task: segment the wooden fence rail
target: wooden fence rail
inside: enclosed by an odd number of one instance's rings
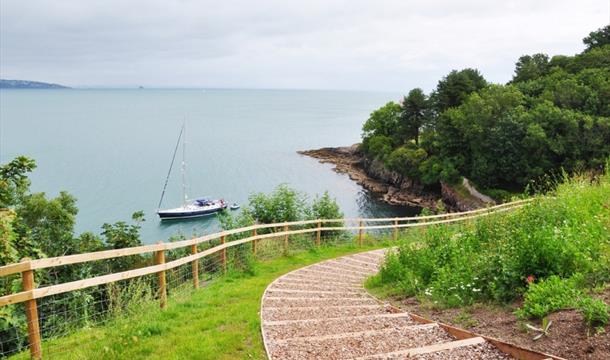
[[[0,277],[22,273],[23,291],[0,297],[0,307],[13,304],[26,303],[26,312],[28,323],[28,336],[32,358],[41,359],[40,334],[38,316],[36,308],[36,299],[157,273],[161,308],[165,308],[167,303],[166,280],[165,271],[190,263],[193,265],[193,288],[199,287],[198,270],[198,260],[216,253],[220,251],[223,273],[227,272],[227,248],[252,242],[252,250],[255,255],[258,243],[262,240],[283,237],[284,253],[288,250],[289,235],[315,233],[315,245],[319,247],[322,231],[358,231],[358,245],[362,246],[364,231],[387,229],[393,229],[393,240],[397,239],[399,229],[457,222],[481,217],[522,207],[533,199],[526,199],[466,212],[415,217],[360,219],[320,219],[270,224],[261,224],[225,231],[188,240],[104,251],[33,260],[25,259],[21,262],[0,267]],[[153,253],[154,265],[40,288],[35,287],[33,274],[35,270],[142,254]],[[190,246],[190,254],[166,263],[165,258],[166,251]],[[220,239],[220,245],[201,251],[197,251],[197,245]],[[227,242],[227,236],[250,233],[249,237]],[[258,230],[269,229],[270,233],[258,235]],[[389,224],[373,225],[366,224],[384,222]],[[291,227],[302,227],[290,231]],[[339,224],[330,227],[326,224]],[[348,226],[348,223],[358,224]],[[278,232],[273,229],[283,229]]]

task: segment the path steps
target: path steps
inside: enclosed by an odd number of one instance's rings
[[[363,285],[366,278],[376,273],[384,257],[385,250],[377,250],[324,261],[289,273],[275,280],[266,290],[262,300],[261,315],[263,337],[268,354],[271,360],[310,359],[463,359],[502,360],[511,358],[480,337],[457,340],[436,323],[424,324],[414,321],[408,313],[398,312],[395,308],[381,304],[366,292]]]

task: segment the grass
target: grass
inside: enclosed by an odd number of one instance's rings
[[[166,310],[160,310],[157,303],[147,304],[134,315],[110,321],[101,326],[81,330],[68,336],[44,342],[42,353],[54,359],[250,359],[262,359],[266,358],[261,336],[259,313],[262,294],[269,283],[283,274],[306,265],[347,254],[380,248],[380,244],[360,247],[344,245],[294,253],[288,256],[256,263],[253,275],[234,273],[216,280],[197,291],[191,291],[191,296],[181,296],[170,300]],[[28,359],[30,354],[23,352],[12,358],[16,359]]]
[[[608,321],[608,312],[601,302],[590,298],[592,290],[610,283],[610,172],[593,177],[589,175],[576,176],[557,185],[551,196],[537,198],[531,203],[516,211],[488,216],[473,222],[428,227],[419,231],[407,232],[397,255],[389,255],[379,274],[367,281],[367,287],[380,297],[398,296],[407,297],[416,296],[423,303],[430,303],[439,308],[460,308],[479,303],[503,305],[525,298],[523,316],[541,318],[553,311],[568,307],[576,307],[592,319],[586,323],[605,325]]]

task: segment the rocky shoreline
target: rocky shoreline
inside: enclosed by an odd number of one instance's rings
[[[367,160],[364,156],[358,149],[358,144],[344,147],[330,147],[312,150],[298,151],[299,154],[311,157],[318,159],[322,163],[329,163],[334,165],[333,170],[338,173],[346,174],[354,181],[366,189],[379,196],[381,200],[389,204],[396,205],[422,207],[432,209],[436,209],[437,203],[440,198],[439,194],[427,193],[415,188],[412,181],[407,181],[397,174],[386,170],[379,164]]]
[[[423,207],[436,211],[438,206],[442,203],[444,207],[450,211],[464,211],[476,209],[495,203],[493,199],[481,194],[465,179],[460,186],[451,186],[442,182],[438,191],[429,190],[416,181],[405,177],[395,172],[387,170],[380,161],[367,159],[359,149],[359,143],[345,147],[328,147],[312,150],[298,151],[299,154],[317,159],[322,163],[329,163],[334,165],[333,170],[338,173],[346,174],[354,181],[366,189],[377,195],[383,201],[391,205]]]

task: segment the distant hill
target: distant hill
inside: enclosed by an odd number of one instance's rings
[[[5,89],[63,89],[70,88],[65,86],[57,84],[40,82],[23,80],[14,80],[0,79],[0,89],[4,88]]]

